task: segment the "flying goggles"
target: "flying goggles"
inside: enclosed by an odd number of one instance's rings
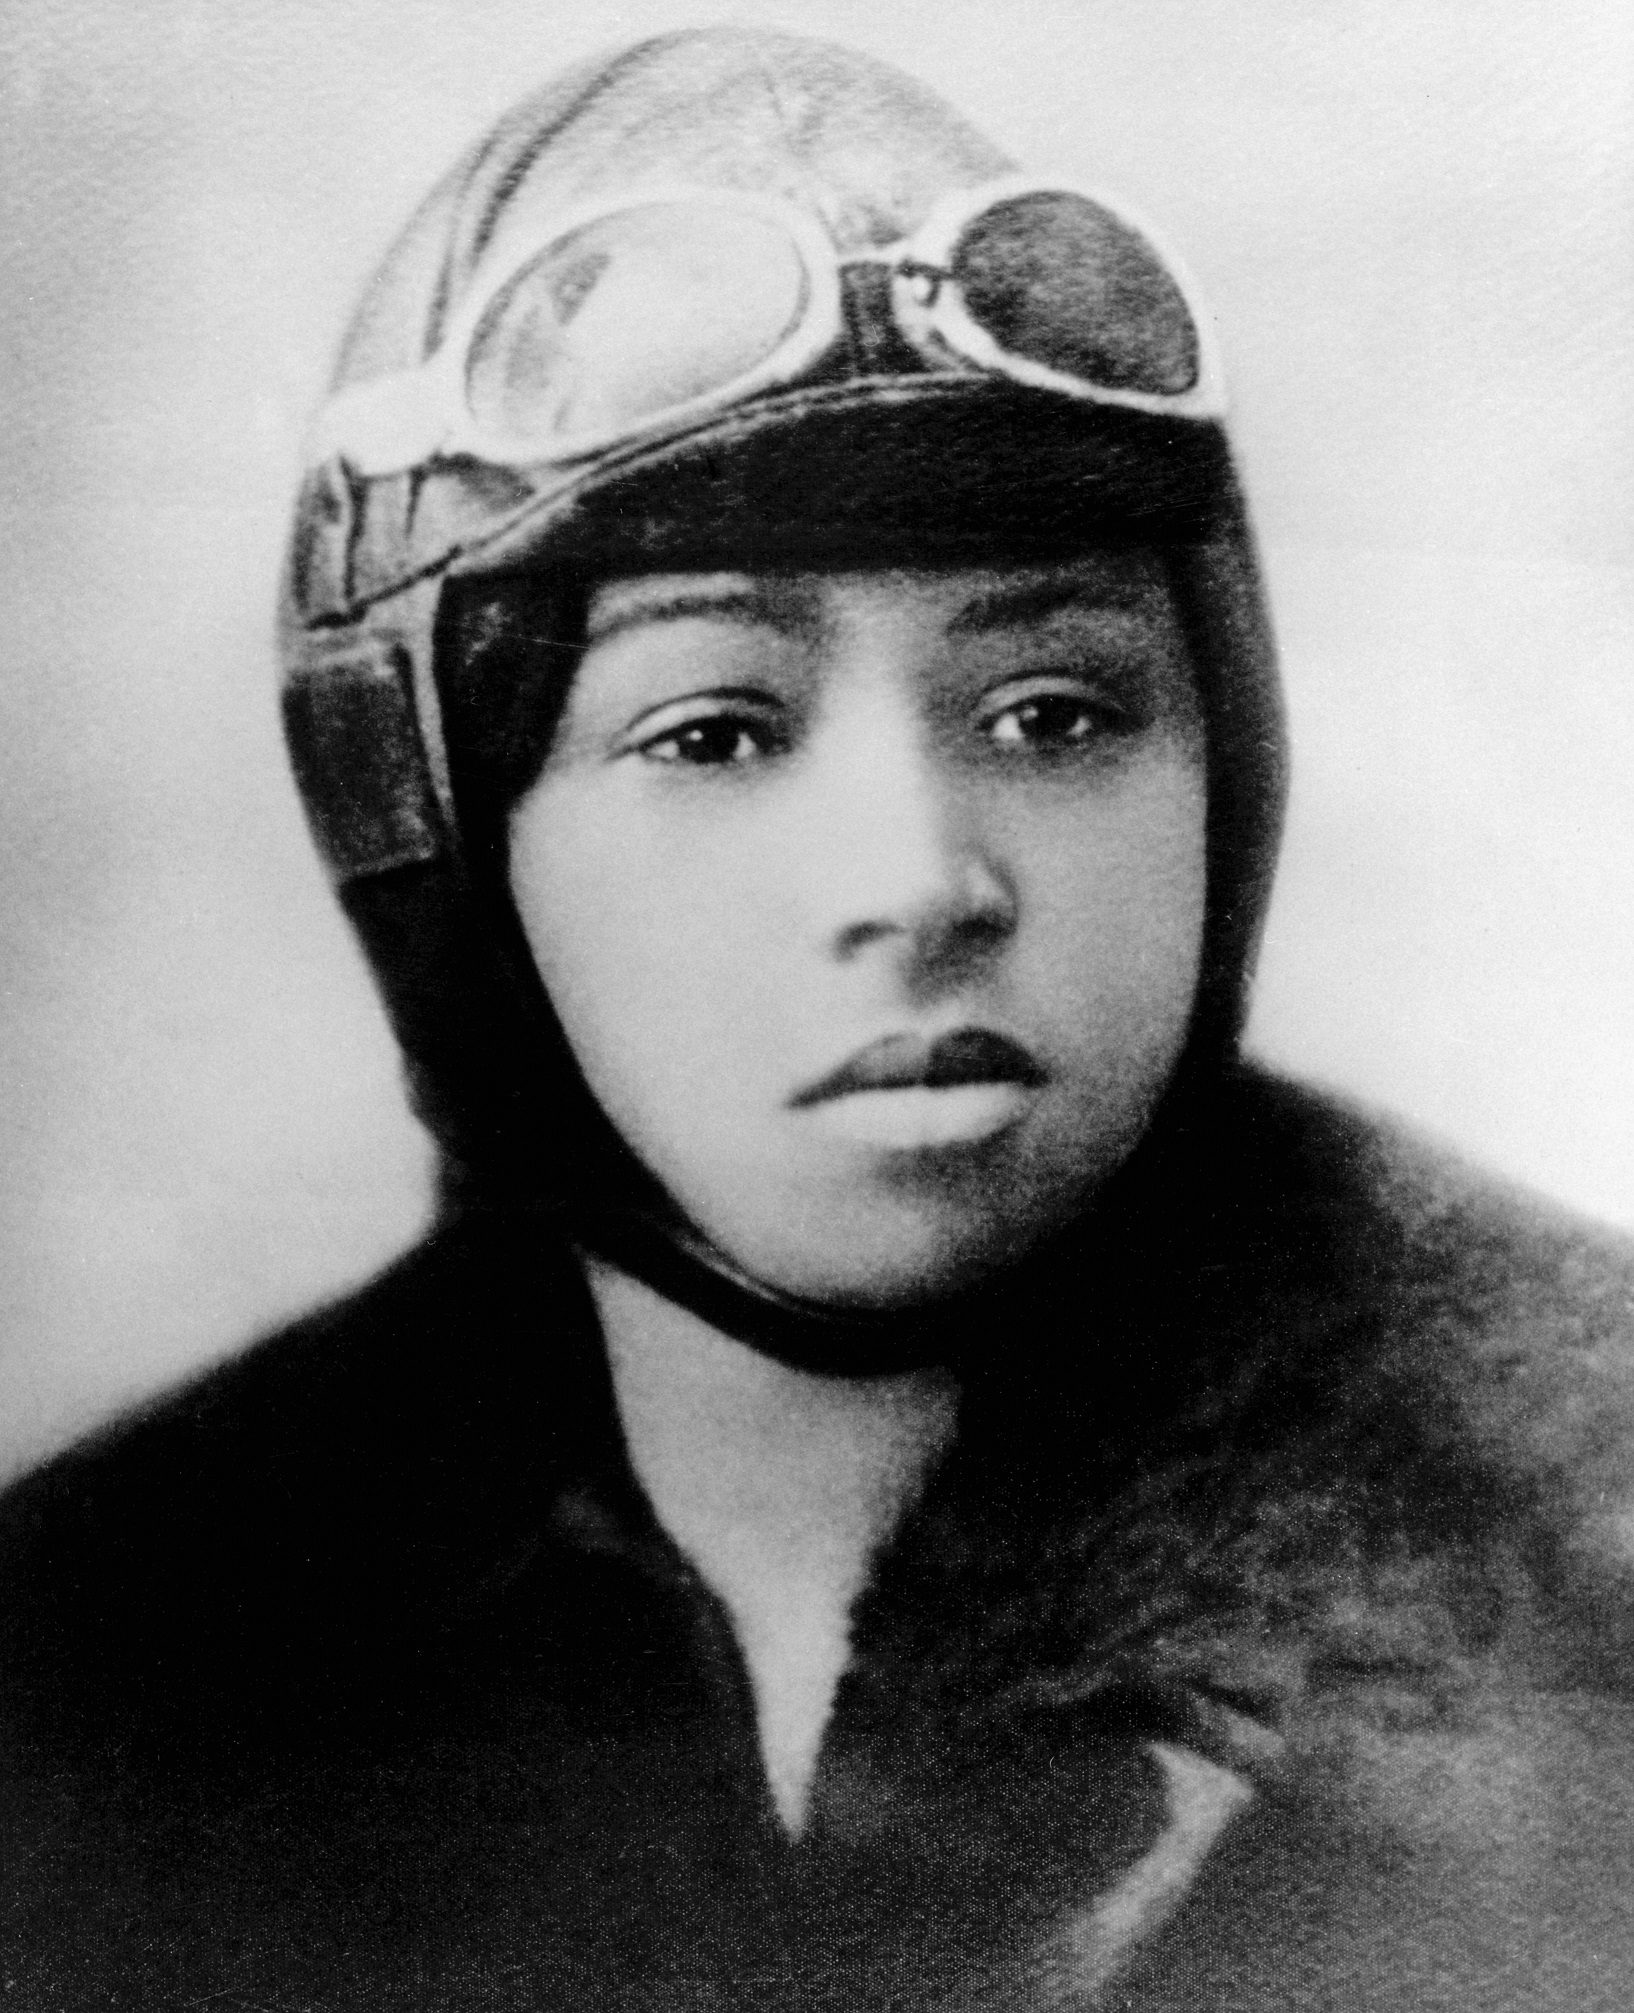
[[[778,200],[727,190],[666,188],[581,212],[500,253],[497,279],[474,293],[423,366],[345,388],[317,416],[313,461],[338,453],[360,476],[390,475],[458,455],[506,466],[568,465],[620,445],[678,431],[751,397],[798,384],[844,334],[844,269],[882,267],[895,326],[931,370],[979,371],[1082,401],[1201,420],[1223,416],[1223,395],[1205,313],[1147,228],[1099,193],[1009,179],[954,193],[907,240],[858,254],[840,254],[817,216]]]

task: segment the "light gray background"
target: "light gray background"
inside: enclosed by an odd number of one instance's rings
[[[302,429],[362,276],[437,171],[533,80],[599,46],[716,15],[666,1],[545,6],[509,0],[8,0],[0,14],[0,531],[4,680],[0,693],[0,1465],[13,1464],[380,1261],[423,1220],[426,1152],[397,1095],[395,1054],[308,847],[276,734],[270,612]],[[925,0],[897,7],[814,1],[736,7],[730,18],[838,35],[916,69],[1035,166],[1107,184],[1153,215],[1184,250],[1218,309],[1289,677],[1297,762],[1295,811],[1254,1024],[1262,1052],[1408,1114],[1498,1167],[1604,1216],[1634,1225],[1634,706],[1634,428],[1634,12],[1621,0]]]

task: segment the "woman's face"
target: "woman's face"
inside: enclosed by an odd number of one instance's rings
[[[590,601],[587,646],[544,770],[512,815],[511,881],[527,940],[588,1083],[622,1134],[698,1227],[755,1278],[802,1296],[882,1306],[968,1284],[1062,1225],[1137,1142],[1183,1046],[1198,974],[1205,902],[1203,736],[1191,669],[1162,559],[1150,550],[1111,549],[1066,563],[939,570],[654,575],[610,581]]]

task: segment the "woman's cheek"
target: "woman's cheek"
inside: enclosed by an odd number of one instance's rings
[[[645,778],[647,789],[618,789],[605,777],[598,787],[547,786],[527,802],[513,826],[512,879],[519,914],[547,991],[591,1088],[634,1146],[662,1152],[662,1136],[724,1120],[756,1071],[751,1039],[766,1020],[765,980],[773,958],[759,925],[767,907],[756,884],[766,864],[763,850],[718,828],[731,820],[701,818],[667,801],[676,787],[663,778]]]

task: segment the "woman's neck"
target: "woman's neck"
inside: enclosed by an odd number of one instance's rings
[[[695,1316],[600,1260],[588,1259],[587,1270],[605,1334],[616,1398],[632,1464],[662,1524],[726,1607],[736,1630],[754,1691],[760,1740],[773,1799],[790,1834],[801,1832],[821,1738],[849,1655],[849,1614],[874,1557],[920,1492],[930,1468],[954,1436],[958,1392],[949,1374],[935,1370],[877,1379],[837,1379],[791,1368],[719,1333]]]

